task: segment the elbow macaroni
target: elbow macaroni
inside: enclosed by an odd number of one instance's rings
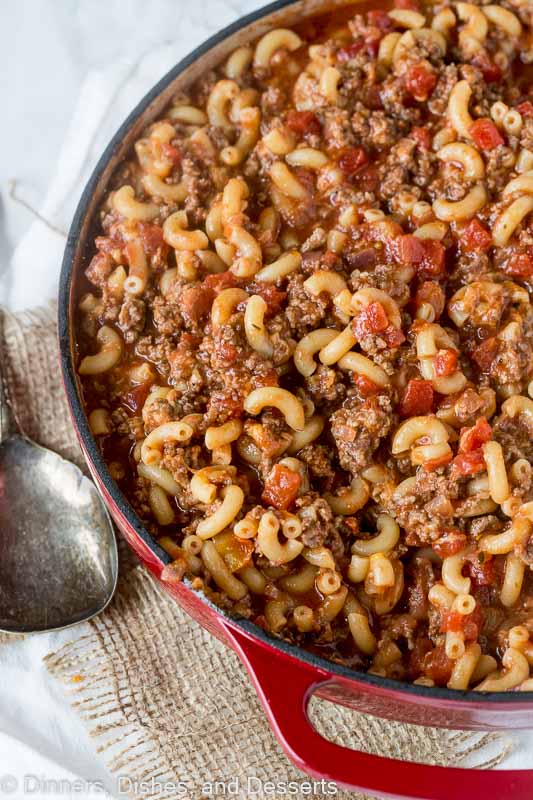
[[[366,6],[348,20],[332,7],[324,24],[261,31],[179,90],[157,120],[155,103],[94,217],[94,243],[75,305],[79,373],[90,430],[109,468],[104,480],[113,480],[171,562],[162,577],[173,584],[184,577],[214,602],[300,647],[321,647],[334,660],[383,677],[458,690],[533,690],[533,644],[523,612],[531,602],[530,562],[533,539],[531,432],[533,428],[533,365],[530,340],[532,275],[533,158],[527,77],[531,23],[522,8],[499,0],[472,1],[368,13]]]

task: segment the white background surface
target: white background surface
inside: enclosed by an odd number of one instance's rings
[[[0,178],[0,301],[15,309],[41,304],[54,297],[64,239],[35,220],[8,197],[8,181],[17,179],[17,192],[60,228],[66,231],[84,182],[101,150],[137,100],[182,56],[216,30],[263,4],[260,0],[0,0],[0,92],[2,112]],[[22,777],[27,774],[55,780],[77,776],[92,781],[102,781],[111,792],[114,785],[77,716],[70,708],[61,686],[47,678],[41,658],[74,634],[67,632],[61,635],[32,637],[0,649],[0,797],[102,797],[93,790],[54,793],[49,787],[36,794],[33,782],[25,794]],[[532,747],[527,746],[532,736],[515,736],[517,747],[505,766],[533,766]],[[14,781],[2,783],[4,775],[14,775]]]

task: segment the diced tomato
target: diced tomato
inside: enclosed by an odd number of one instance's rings
[[[336,54],[337,60],[342,64],[346,63],[352,59],[363,49],[365,42],[363,38],[361,37],[348,45],[339,49]]]
[[[492,436],[492,429],[485,417],[480,417],[476,422],[474,426],[468,428],[462,429],[459,441],[459,452],[470,452],[474,450],[478,450],[481,446],[490,440]]]
[[[492,237],[489,231],[474,217],[465,229],[461,237],[461,246],[466,251],[487,252],[492,245]]]
[[[362,249],[354,252],[346,253],[346,259],[351,270],[366,270],[374,268],[377,262],[377,252],[375,247],[365,247]]]
[[[433,472],[440,467],[444,466],[449,463],[453,459],[453,454],[450,449],[450,451],[438,457],[424,462],[424,469],[429,472]]]
[[[434,359],[434,367],[436,376],[441,377],[449,376],[455,373],[457,369],[458,360],[457,351],[450,349],[443,349],[438,351]]]
[[[425,380],[412,379],[408,382],[400,408],[400,416],[407,417],[422,415],[431,412],[434,400],[434,392],[431,381]]]
[[[234,288],[239,286],[240,281],[231,271],[227,270],[227,271],[219,273],[206,275],[202,283],[203,290],[211,290],[218,294],[222,291],[228,288]]]
[[[375,192],[379,186],[380,182],[379,172],[374,165],[370,165],[358,171],[357,176],[357,186],[362,191]]]
[[[483,150],[491,150],[500,145],[504,145],[505,141],[495,125],[489,118],[481,118],[474,121],[469,128],[469,133],[477,147]]]
[[[367,15],[369,25],[377,27],[384,31],[390,30],[393,26],[392,21],[386,12],[380,9],[375,9],[369,11]]]
[[[435,318],[438,319],[443,313],[445,306],[445,294],[441,286],[434,281],[424,281],[418,288],[415,295],[414,301],[417,308],[424,303],[430,304],[433,308],[435,312]]]
[[[123,396],[122,404],[128,408],[134,416],[140,414],[142,408],[150,391],[152,385],[152,381],[146,381],[134,387]]]
[[[148,255],[155,255],[158,250],[166,250],[168,247],[163,237],[163,230],[161,226],[151,223],[141,222],[139,225],[139,231],[145,253]]]
[[[433,91],[437,83],[437,76],[431,68],[422,64],[416,64],[408,70],[405,80],[405,86],[408,93],[416,100],[421,102],[426,101]]]
[[[261,498],[263,502],[280,510],[287,510],[292,504],[298,495],[301,483],[301,479],[300,475],[287,467],[279,464],[276,464],[271,471],[265,483],[263,492]]]
[[[533,116],[533,103],[529,101],[524,101],[518,104],[516,108],[522,116],[528,118]]]
[[[254,388],[260,388],[268,386],[278,386],[279,382],[279,378],[277,373],[275,369],[271,369],[263,373],[254,375],[252,380]]]
[[[373,84],[364,87],[363,92],[363,102],[365,106],[371,110],[381,110],[383,107],[383,103],[381,97],[381,88],[379,84]],[[379,49],[379,41],[378,43],[378,51]]]
[[[354,318],[353,327],[356,336],[360,339],[366,335],[384,332],[389,327],[389,321],[385,310],[381,303],[377,302],[371,302]]]
[[[472,62],[481,72],[485,81],[488,83],[493,83],[498,82],[501,80],[503,73],[499,66],[486,55],[487,54],[483,52],[474,57]]]
[[[476,587],[487,586],[493,585],[494,579],[494,560],[491,556],[483,553],[480,560],[480,554],[474,553],[465,560],[465,566],[468,573]]]
[[[410,133],[410,136],[415,139],[416,143],[422,148],[429,151],[431,144],[431,134],[428,128],[424,127],[413,127]]]
[[[505,265],[504,270],[507,274],[520,278],[530,278],[533,274],[533,255],[528,253],[519,253],[511,256]]]
[[[404,342],[406,338],[402,330],[391,325],[389,325],[383,334],[383,337],[387,343],[390,348],[394,348],[399,346]]]
[[[379,51],[380,42],[383,35],[380,33],[376,36],[367,35],[369,36],[365,39],[365,44],[368,55],[372,58],[376,57]]]
[[[414,266],[419,274],[431,276],[437,276],[442,274],[445,269],[445,249],[441,242],[433,240],[424,240],[409,234],[399,236],[396,242],[397,256],[400,262]]]
[[[474,347],[471,353],[471,357],[483,372],[488,372],[492,364],[498,353],[499,347],[498,340],[494,337],[490,337]]]
[[[175,585],[180,583],[187,570],[187,562],[184,554],[168,564],[164,566],[160,576],[162,582]]]
[[[441,558],[445,558],[454,555],[464,549],[467,539],[466,535],[457,530],[452,530],[446,531],[439,537],[439,539],[432,543],[432,547],[436,554]]]
[[[420,7],[418,0],[394,0],[394,4],[395,8],[405,9],[418,11]]]
[[[445,633],[449,631],[454,632],[462,631],[466,641],[472,641],[477,639],[483,622],[483,616],[481,610],[477,604],[473,612],[469,614],[463,615],[456,611],[445,611],[443,614],[440,628],[440,632]]]
[[[369,159],[364,149],[360,147],[346,147],[341,152],[338,162],[340,168],[346,176],[351,177],[357,173],[360,169],[368,164]]]
[[[463,629],[464,637],[466,642],[477,640],[482,627],[484,619],[482,609],[477,602],[476,606],[471,614],[465,615],[463,618]]]
[[[398,255],[400,262],[416,266],[422,264],[425,254],[424,240],[409,234],[398,237],[397,243]]]
[[[198,285],[196,286],[187,286],[183,288],[180,298],[181,302],[181,308],[185,316],[196,322],[207,316],[211,309],[216,292],[212,289]]]
[[[253,623],[264,630],[268,630],[269,627],[266,618],[263,614],[260,614],[252,619]]]
[[[358,373],[354,373],[353,380],[358,390],[363,397],[369,397],[379,393],[381,391],[380,387],[367,377]]]
[[[463,476],[473,475],[486,470],[486,466],[482,450],[480,449],[465,453],[461,453],[454,458],[452,464],[455,475]]]
[[[165,158],[170,161],[175,165],[181,164],[181,153],[177,148],[167,143],[162,145],[162,152]]]
[[[253,540],[247,539],[242,539],[238,537],[230,531],[219,534],[213,539],[216,549],[223,558],[227,566],[232,573],[250,563],[255,546]]]
[[[453,632],[458,632],[462,630],[462,616],[458,611],[443,611],[440,627],[440,633]]]
[[[331,250],[327,250],[322,257],[322,261],[324,265],[328,268],[334,269],[338,265],[339,261],[339,256]]]
[[[276,288],[273,284],[258,281],[253,284],[253,293],[261,296],[267,305],[266,313],[268,317],[276,314],[280,311],[287,296],[287,293]]]
[[[302,111],[290,110],[287,115],[286,122],[287,126],[295,133],[300,135],[311,134],[320,134],[321,130],[321,124],[317,116],[311,111]]]
[[[429,239],[424,241],[425,253],[424,259],[422,263],[422,268],[419,272],[432,276],[437,276],[442,274],[445,270],[445,247],[438,241]]]
[[[426,654],[423,663],[423,668],[425,675],[433,680],[437,686],[445,686],[450,678],[454,663],[446,654],[444,645],[439,645],[433,651]]]

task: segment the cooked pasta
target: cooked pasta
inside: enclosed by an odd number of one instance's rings
[[[219,65],[176,93],[172,105],[146,127],[114,177],[94,225],[98,235],[78,291],[78,367],[90,428],[114,479],[146,527],[183,574],[228,612],[242,615],[288,641],[374,675],[459,690],[532,690],[533,432],[533,109],[530,16],[523,3],[394,1],[384,7],[336,5],[317,24],[265,30],[257,41],[245,41]]]

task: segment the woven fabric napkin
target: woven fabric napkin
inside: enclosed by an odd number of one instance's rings
[[[165,593],[123,544],[121,548],[121,576],[116,595],[109,608],[89,624],[89,633],[74,635],[71,641],[45,659],[48,671],[65,685],[75,712],[84,719],[106,764],[116,776],[116,797],[202,800],[213,796],[267,798],[286,796],[310,796],[324,800],[334,794],[320,791],[286,759],[273,735],[247,675],[237,656],[195,623]],[[60,378],[54,307],[17,314],[3,314],[3,324],[9,393],[18,421],[28,436],[83,466],[83,460],[69,417]],[[434,764],[491,768],[503,760],[511,745],[504,735],[455,732],[385,721],[314,699],[310,710],[314,724],[322,734],[349,747],[396,758]],[[362,797],[339,790],[334,796],[341,799]],[[290,785],[292,794],[283,793],[282,787]]]

